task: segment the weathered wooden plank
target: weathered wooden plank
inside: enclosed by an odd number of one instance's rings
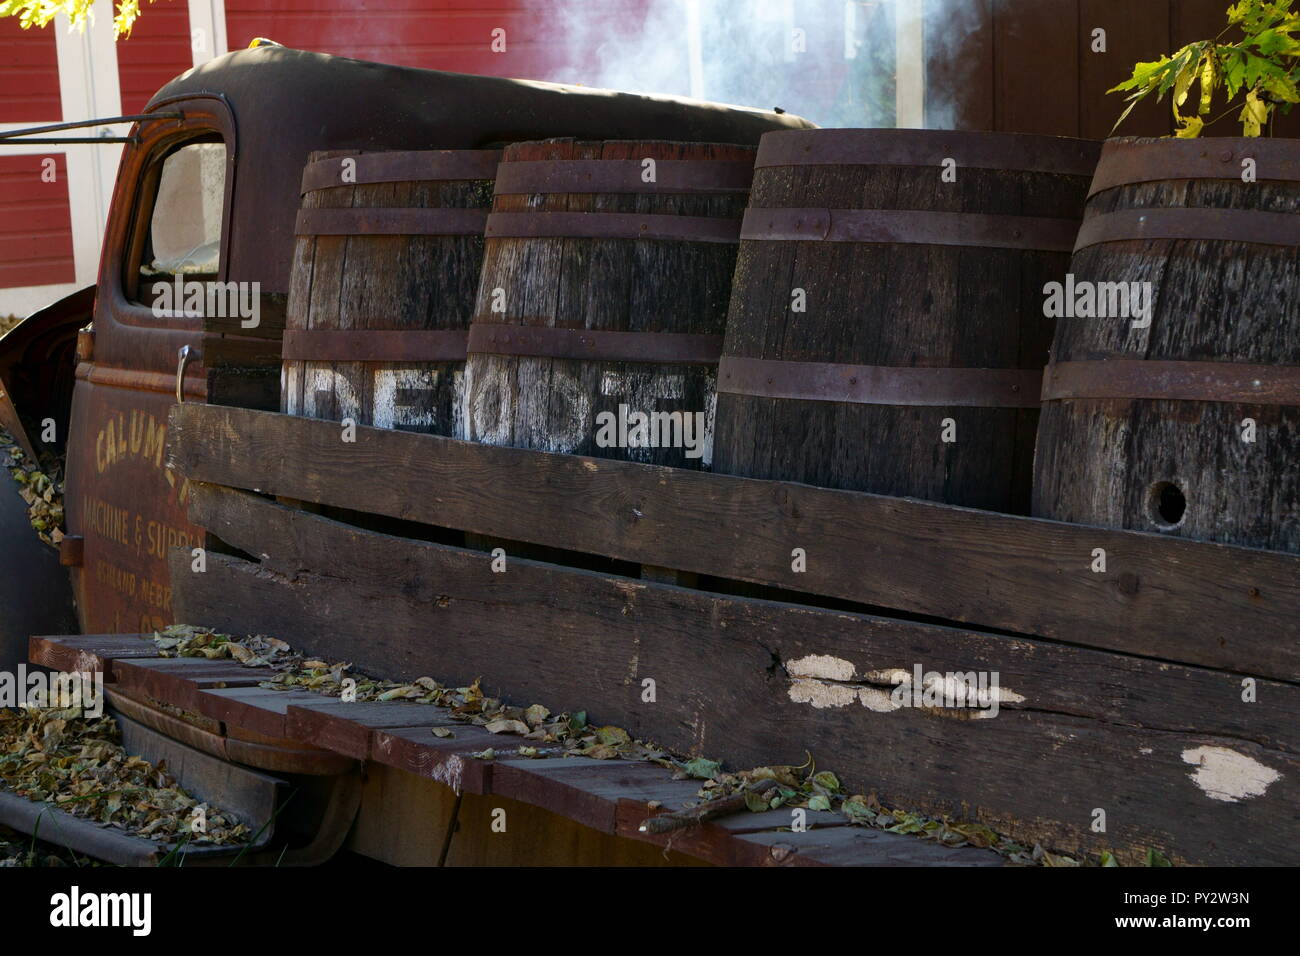
[[[541,702],[554,709],[587,710],[592,718],[681,750],[729,757],[738,766],[804,762],[806,749],[857,789],[876,789],[882,801],[980,820],[1027,841],[1067,850],[1115,849],[1137,861],[1150,845],[1187,862],[1286,862],[1296,855],[1284,842],[1267,838],[1297,811],[1293,721],[1296,687],[1256,680],[1257,703],[1244,703],[1239,676],[1037,641],[710,593],[518,560],[496,575],[484,554],[368,532],[228,490],[199,488],[192,500],[214,518],[215,532],[248,552],[256,535],[263,565],[212,553],[204,574],[188,575],[188,557],[178,553],[174,566],[175,603],[180,618],[238,631],[255,627],[290,641],[306,652],[352,659],[359,667],[404,680],[427,674],[456,684],[482,676],[488,689],[519,705]],[[938,673],[996,672],[1002,697],[999,711],[890,705],[888,675],[917,667]],[[375,758],[429,776],[459,773],[438,750],[472,751],[518,743],[484,734],[464,747],[418,730],[376,733]],[[1105,834],[1090,829],[1096,808],[1109,817]],[[644,700],[646,677],[654,681],[655,701]]]
[[[795,808],[782,808],[756,813],[746,811],[714,820],[710,823],[732,834],[755,833],[792,829],[794,821]],[[848,819],[840,813],[832,811],[809,810],[800,808],[799,812],[803,814],[804,829],[809,831],[821,828],[847,826],[851,825]]]
[[[286,729],[286,714],[290,704],[302,707],[313,706],[323,700],[322,696],[309,691],[280,691],[254,686],[202,689],[196,696],[196,709],[203,715],[269,738],[281,739],[291,736]],[[264,671],[259,674],[257,669],[244,669],[263,680],[269,675]]]
[[[643,833],[638,829],[648,815],[644,803],[620,800],[616,832],[621,836],[663,847],[723,866],[765,866],[774,863],[768,847],[755,842],[738,840],[739,835],[753,833],[771,833],[791,823],[791,814],[783,809],[755,815],[747,812],[722,818],[703,825],[659,835]],[[810,830],[847,826],[847,821],[840,813],[814,811],[808,814]],[[913,838],[890,834],[894,839],[905,840]]]
[[[654,763],[559,756],[545,759],[506,759],[497,761],[492,769],[491,792],[548,809],[605,833],[616,833],[619,800],[634,800],[644,804],[657,800],[669,809],[678,809],[687,802],[698,802],[699,781],[674,780],[670,771]]]
[[[116,680],[112,667],[113,660],[159,658],[159,652],[149,635],[110,635],[90,635],[32,636],[29,641],[29,660],[33,663],[61,672],[102,672],[106,683]]]
[[[132,696],[153,698],[188,711],[199,711],[199,692],[206,689],[253,687],[267,676],[232,661],[202,660],[187,658],[169,658],[156,660],[124,659],[115,662],[114,669],[119,687]]]
[[[929,840],[858,827],[837,827],[799,833],[776,831],[738,835],[738,842],[750,844],[767,853],[763,864],[785,866],[1001,866],[1003,861],[995,853],[967,848],[950,848]]]
[[[375,730],[415,727],[462,726],[448,715],[448,711],[432,706],[395,702],[344,702],[332,699],[333,706],[315,705],[308,707],[289,705],[286,717],[286,735],[358,759],[366,760],[373,756],[372,740]]]
[[[492,760],[476,758],[472,754],[501,747],[504,752],[519,746],[521,738],[502,738],[473,725],[455,728],[453,737],[439,738],[432,733],[433,727],[441,725],[432,720],[425,727],[380,729],[373,732],[372,759],[382,764],[435,780],[458,792],[481,794],[488,792],[488,782],[493,766]]]
[[[771,667],[772,635],[806,631],[815,654],[840,660],[836,680],[847,685],[875,686],[885,693],[894,685],[882,675],[924,662],[927,670],[998,673],[1000,688],[1024,701],[1006,700],[1002,707],[1024,707],[1151,728],[1200,731],[1238,737],[1277,749],[1296,750],[1295,713],[1300,712],[1300,687],[1256,678],[1247,689],[1239,675],[1050,643],[880,617],[750,601],[725,602],[709,595],[676,592],[683,604],[714,615],[720,605],[743,620],[751,635],[744,652],[755,663]],[[494,646],[483,647],[474,636],[484,620],[475,605],[462,603],[481,594],[516,606],[545,605],[546,596],[576,587],[574,577],[553,566],[520,559],[509,560],[505,574],[492,574],[487,555],[368,532],[219,486],[191,483],[191,518],[236,548],[262,556],[264,569],[292,577],[305,570],[344,580],[379,594],[390,588],[415,598],[431,589],[448,598],[433,609],[442,631],[437,652],[406,646],[382,634],[368,634],[364,641],[347,638],[365,619],[329,639],[313,635],[311,653],[325,650],[406,678],[422,677],[421,665],[446,679],[466,680],[507,667]],[[646,589],[640,584],[592,574],[586,577],[600,585],[588,600],[577,601],[583,613],[597,621],[617,617]],[[566,635],[578,629],[562,614],[546,609],[523,630],[527,642],[553,625]],[[829,663],[798,665],[798,654],[779,662],[789,672],[816,679]],[[177,600],[187,603],[189,567],[177,569]],[[598,644],[583,649],[613,669],[626,665],[625,659],[606,658]],[[499,678],[511,691],[523,692],[511,669]],[[682,620],[682,640],[691,640],[692,622]],[[544,676],[560,681],[572,667],[564,664],[561,672]],[[639,682],[628,681],[630,698],[641,693]],[[1246,689],[1253,690],[1254,702],[1242,700]]]
[[[186,404],[173,408],[169,437],[170,463],[193,480],[222,484],[505,538],[784,588],[1149,656],[1289,680],[1300,678],[1300,556],[996,514],[911,500],[463,442],[439,437],[359,427],[353,443],[342,442],[338,424],[241,409]],[[806,551],[806,571],[791,570],[794,548]],[[1098,548],[1106,552],[1106,573],[1091,571]]]

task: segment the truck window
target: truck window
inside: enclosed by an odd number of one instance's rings
[[[225,188],[226,146],[220,141],[190,143],[173,150],[161,162],[147,236],[139,263],[140,290],[143,296],[151,283],[161,277],[179,275],[200,280],[216,279],[219,270],[220,246]]]

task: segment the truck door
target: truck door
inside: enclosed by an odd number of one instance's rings
[[[166,467],[165,443],[168,411],[180,390],[188,401],[205,400],[206,386],[199,348],[202,320],[178,293],[226,279],[229,223],[235,164],[234,124],[230,110],[220,96],[196,96],[153,104],[152,111],[173,113],[173,118],[138,123],[138,141],[124,149],[106,231],[91,341],[83,348],[76,374],[66,468],[66,509],[68,534],[82,537],[81,564],[72,574],[83,633],[147,632],[172,622],[171,587],[166,559],[169,549],[202,547],[202,534],[186,517],[187,483]],[[188,345],[195,360],[181,374],[177,352]]]

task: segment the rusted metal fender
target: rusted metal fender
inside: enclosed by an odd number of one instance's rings
[[[6,428],[29,454],[45,449],[60,454],[65,447],[76,363],[75,356],[79,330],[91,321],[97,287],[90,284],[33,313],[0,338],[0,427]],[[53,441],[44,443],[38,423],[51,417],[57,425]]]
[[[0,425],[10,431],[29,455],[44,448],[39,431],[32,435],[23,424],[53,417],[57,425],[55,439],[48,450],[62,452],[67,433],[78,330],[91,320],[95,287],[87,286],[30,315],[0,339]],[[26,504],[19,495],[18,486],[6,470],[0,470],[0,669],[9,670],[27,659],[27,639],[34,633],[80,633],[67,569],[60,565],[58,553],[39,539],[29,522]]]

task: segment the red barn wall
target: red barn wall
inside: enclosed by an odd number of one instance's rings
[[[259,35],[291,47],[399,65],[496,76],[582,81],[581,77],[556,75],[565,67],[567,46],[548,12],[548,3],[529,0],[362,0],[226,0],[227,39],[230,50],[245,47]],[[607,24],[611,31],[636,31],[649,0],[591,0],[584,15],[590,22]],[[492,52],[491,45],[495,28],[506,30],[506,52]]]
[[[66,167],[62,153],[7,155],[0,151],[0,288],[46,285],[74,281],[75,276]],[[42,181],[43,161],[53,159],[54,181]]]
[[[139,112],[155,92],[173,78],[193,66],[188,7],[186,0],[156,0],[151,4],[142,4],[142,15],[137,21],[130,36],[117,42],[118,69],[123,113],[128,115]]]
[[[30,123],[61,120],[61,105],[55,39],[50,30],[22,30],[16,17],[0,18],[0,63],[5,64],[4,83],[0,84],[0,123]]]
[[[18,153],[0,148],[0,288],[70,282],[74,277],[71,230],[66,173],[62,153]],[[30,124],[61,121],[62,113],[55,38],[51,30],[22,30],[16,17],[0,19],[0,62],[5,63],[4,83],[0,84],[0,124]],[[43,182],[41,176],[45,154],[55,159],[55,182]]]

